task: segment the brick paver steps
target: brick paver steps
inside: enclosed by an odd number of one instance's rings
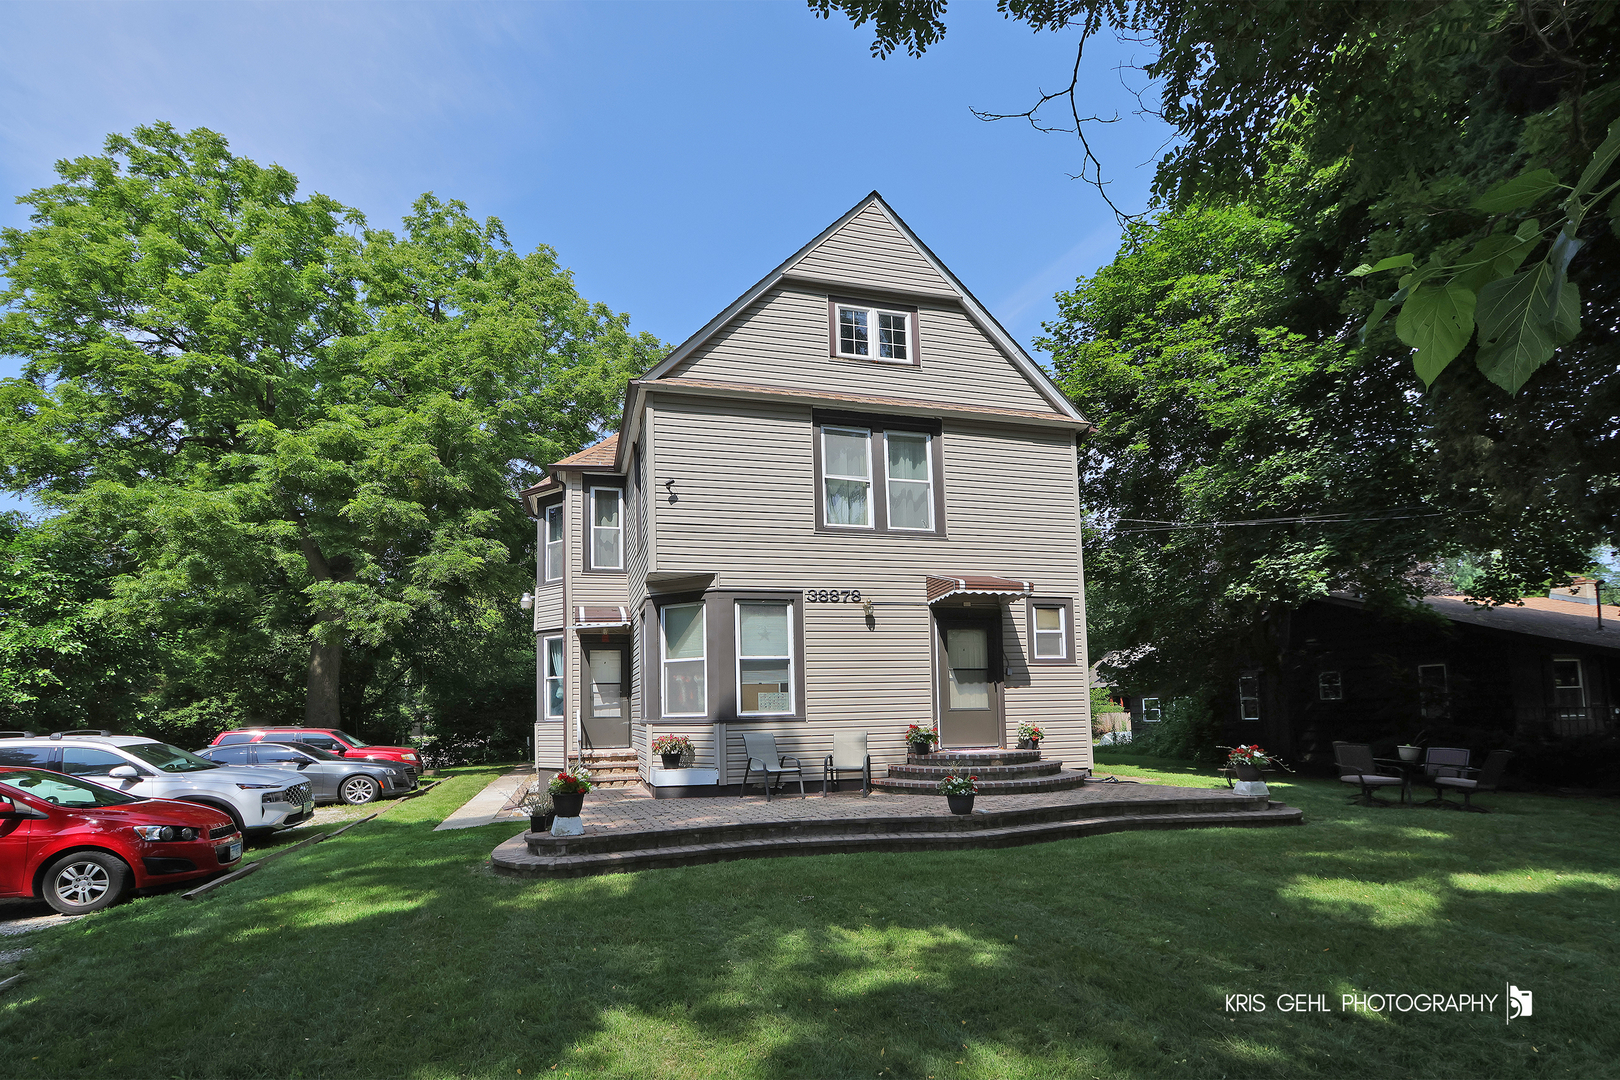
[[[1023,764],[1005,765],[984,765],[945,767],[934,765],[890,765],[888,771],[890,779],[926,779],[936,782],[944,776],[952,773],[975,776],[980,781],[1007,779],[1025,779],[1033,777],[1054,775],[1062,770],[1063,762],[1054,760]]]
[[[1038,750],[985,750],[981,751],[946,751],[923,755],[908,754],[906,764],[889,766],[887,777],[873,777],[873,787],[884,791],[939,796],[938,783],[947,776],[954,774],[976,776],[979,795],[1030,793],[1074,789],[1082,786],[1087,778],[1084,772],[1063,769],[1061,760],[1043,760]]]
[[[1241,797],[1221,789],[1180,788],[1154,785],[1107,785],[1095,782],[1077,789],[1026,795],[979,796],[974,815],[950,815],[934,795],[838,795],[805,799],[719,798],[656,800],[631,788],[593,793],[586,798],[584,836],[566,837],[523,833],[494,849],[491,862],[498,872],[524,876],[565,877],[761,857],[867,851],[950,850],[1014,846],[1125,830],[1209,827],[1261,827],[1301,824],[1301,811],[1259,798]]]
[[[1038,750],[986,750],[982,751],[941,751],[923,755],[907,754],[907,765],[931,765],[951,767],[962,766],[970,767],[1025,764],[1042,761],[1041,754]]]
[[[613,788],[640,784],[639,763],[635,750],[630,747],[598,750],[585,750],[580,755],[586,767],[591,773],[593,785]]]

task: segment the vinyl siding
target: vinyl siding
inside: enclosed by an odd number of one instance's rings
[[[739,727],[775,729],[781,751],[798,754],[817,770],[835,729],[858,723],[868,728],[875,762],[902,761],[905,725],[933,718],[932,625],[923,578],[932,572],[981,571],[1034,580],[1039,595],[1080,598],[1075,451],[1070,433],[948,420],[941,434],[948,536],[814,533],[813,427],[808,407],[750,405],[745,416],[731,403],[658,394],[658,467],[660,477],[675,477],[680,501],[648,503],[662,571],[717,572],[719,590],[857,588],[874,603],[874,627],[868,629],[859,604],[804,604],[806,721],[730,723],[723,777],[738,782],[744,759]],[[1050,754],[1078,767],[1090,764],[1083,634],[1076,637],[1077,665],[1023,666],[1026,645],[1022,600],[1009,607],[1003,641],[1010,657],[1004,709],[1011,734],[1022,719],[1050,727]]]
[[[918,342],[921,366],[891,365],[862,360],[835,359],[829,355],[828,293],[793,285],[770,290],[667,375],[803,389],[826,389],[844,393],[907,397],[925,402],[1055,412],[1051,404],[1007,358],[974,326],[963,309],[947,302],[920,303]]]
[[[954,291],[953,287],[899,231],[875,203],[867,207],[800,260],[792,270],[847,281],[852,285],[893,290]]]

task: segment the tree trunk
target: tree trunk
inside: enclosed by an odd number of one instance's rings
[[[343,657],[343,617],[341,612],[323,611],[317,613],[317,628],[321,634],[311,645],[306,691],[305,726],[341,728],[340,688]],[[341,555],[328,561],[316,542],[307,535],[301,539],[301,548],[311,575],[319,581],[348,580],[353,577],[353,560]]]
[[[307,684],[306,706],[304,720],[305,726],[329,728],[341,727],[340,699],[341,673],[343,658],[343,640],[341,618],[337,613],[321,612],[318,617],[321,623],[335,624],[331,632],[311,644]]]

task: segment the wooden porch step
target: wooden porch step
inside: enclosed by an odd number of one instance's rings
[[[570,877],[755,858],[822,854],[1010,847],[1120,831],[1220,827],[1270,827],[1302,824],[1302,811],[1276,803],[1261,809],[1227,809],[1212,811],[1153,812],[1144,802],[1123,806],[1124,813],[1099,814],[1100,804],[1083,807],[1090,815],[1038,822],[1007,822],[1002,819],[1018,815],[1001,813],[968,816],[978,827],[881,831],[836,832],[826,827],[835,822],[793,822],[798,830],[751,838],[715,838],[700,830],[660,830],[667,833],[690,834],[686,842],[667,845],[587,850],[579,845],[585,838],[570,838],[570,846],[532,850],[533,834],[522,834],[497,847],[491,856],[494,869],[500,873],[522,876]],[[638,833],[624,839],[647,838],[649,833]],[[866,824],[898,819],[869,819]]]
[[[936,783],[947,776],[955,774],[977,776],[980,781],[1025,779],[1029,777],[1054,775],[1062,771],[1063,762],[1055,760],[1048,760],[1006,765],[916,765],[910,764],[889,766],[888,778],[930,780]]]
[[[1045,775],[1005,779],[986,779],[982,773],[975,772],[980,778],[977,785],[979,795],[1022,794],[1066,790],[1084,786],[1087,776],[1081,771],[1061,770]],[[938,795],[938,778],[921,779],[891,776],[872,778],[872,786],[876,789],[894,793]]]

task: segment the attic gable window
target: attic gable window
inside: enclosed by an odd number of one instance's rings
[[[831,352],[834,357],[900,365],[917,365],[917,315],[915,307],[833,298],[829,302]]]

